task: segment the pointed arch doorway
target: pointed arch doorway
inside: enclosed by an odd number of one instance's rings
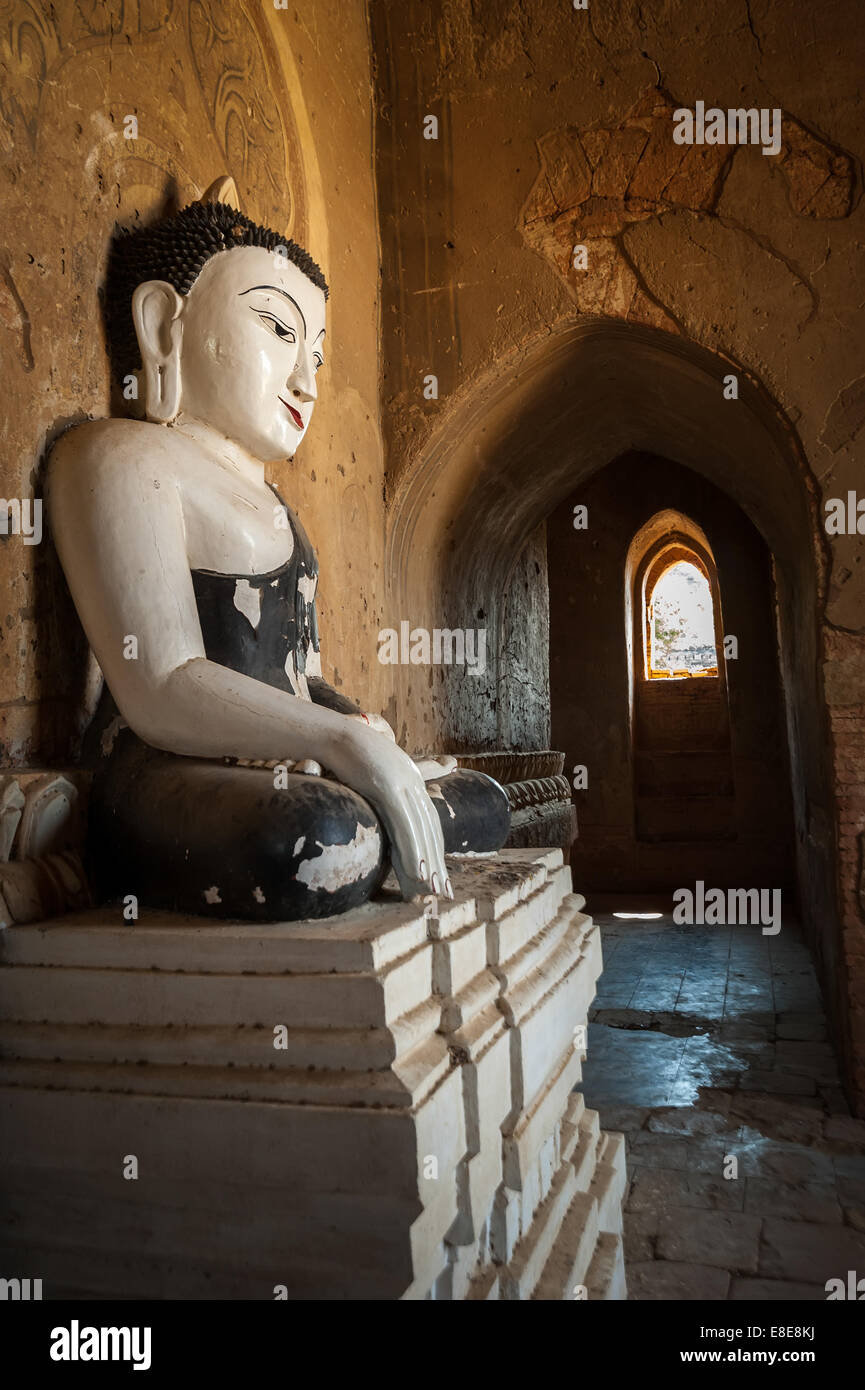
[[[548,633],[536,610],[525,611],[526,652],[522,670],[512,673],[499,663],[500,632],[509,580],[528,541],[560,504],[612,460],[632,450],[671,460],[710,482],[738,505],[764,543],[762,565],[778,599],[775,613],[756,612],[758,653],[773,652],[780,662],[789,728],[790,784],[793,790],[796,868],[802,914],[848,1073],[855,1070],[850,1026],[851,978],[860,979],[857,962],[846,958],[838,902],[838,821],[822,663],[828,566],[815,480],[791,424],[760,383],[741,372],[737,402],[724,400],[723,380],[731,361],[663,330],[607,319],[584,318],[564,324],[514,352],[448,402],[425,442],[393,482],[386,554],[394,607],[431,626],[472,627],[482,620],[490,634],[486,671],[464,700],[460,691],[434,700],[421,690],[408,691],[422,707],[426,739],[457,748],[508,747],[507,729],[498,727],[510,683],[535,670],[542,686],[548,655]],[[534,747],[546,746],[551,731],[538,719]],[[614,660],[624,662],[620,604]],[[584,538],[590,543],[605,519],[591,516]],[[768,740],[778,737],[778,718],[765,728]],[[583,685],[599,679],[596,669],[581,674]],[[618,722],[618,737],[629,739],[627,719]],[[760,807],[759,786],[745,802]]]
[[[715,557],[705,532],[685,514],[668,508],[653,515],[638,531],[629,548],[625,571],[625,608],[631,646],[629,697],[633,760],[636,839],[645,842],[701,842],[735,837],[735,792],[721,594]]]
[[[594,891],[666,892],[699,879],[726,887],[763,885],[782,888],[788,908],[794,909],[796,875],[786,709],[778,661],[773,570],[766,544],[736,503],[695,471],[653,455],[630,450],[603,468],[560,504],[547,523],[550,588],[550,692],[553,744],[566,750],[569,763],[589,766],[588,787],[577,799],[580,833],[571,853],[575,881]],[[597,520],[590,545],[575,545],[571,515],[577,498]]]

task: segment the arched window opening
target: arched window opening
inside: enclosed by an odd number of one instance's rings
[[[628,552],[625,569],[626,629],[632,722],[631,727],[634,782],[635,839],[642,843],[712,842],[731,838],[736,832],[731,733],[725,662],[719,660],[724,644],[721,589],[713,551],[704,531],[684,514],[669,510],[657,513],[636,533]]]
[[[651,586],[646,585],[645,620],[648,679],[677,679],[693,677],[718,677],[718,659],[715,634],[715,620],[710,583],[703,566],[696,556],[677,560],[661,569]]]

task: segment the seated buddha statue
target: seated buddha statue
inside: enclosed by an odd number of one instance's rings
[[[94,767],[86,858],[93,889],[100,902],[130,895],[144,906],[251,922],[327,917],[367,901],[393,866],[402,896],[452,895],[444,854],[497,850],[509,832],[509,806],[503,788],[483,774],[456,768],[454,758],[412,760],[381,716],[366,712],[323,680],[316,610],[317,560],[300,520],[266,476],[267,466],[293,459],[311,422],[325,352],[328,287],[319,265],[298,244],[252,222],[227,202],[202,200],[145,228],[117,233],[109,258],[103,302],[109,355],[118,382],[137,381],[144,417],[88,421],[67,431],[51,450],[47,498],[51,527],[68,586],[106,685],[86,741]]]

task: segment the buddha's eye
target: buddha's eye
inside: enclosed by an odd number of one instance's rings
[[[297,342],[297,336],[295,330],[283,323],[271,313],[255,310],[260,320],[279,338],[292,344]]]
[[[323,365],[323,360],[318,354],[314,354],[313,360],[314,364],[314,369],[316,373]]]

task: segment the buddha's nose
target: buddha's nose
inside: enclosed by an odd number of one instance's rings
[[[302,348],[287,384],[292,393],[303,401],[315,400],[317,396],[315,380],[315,374],[312,363],[306,349]]]

